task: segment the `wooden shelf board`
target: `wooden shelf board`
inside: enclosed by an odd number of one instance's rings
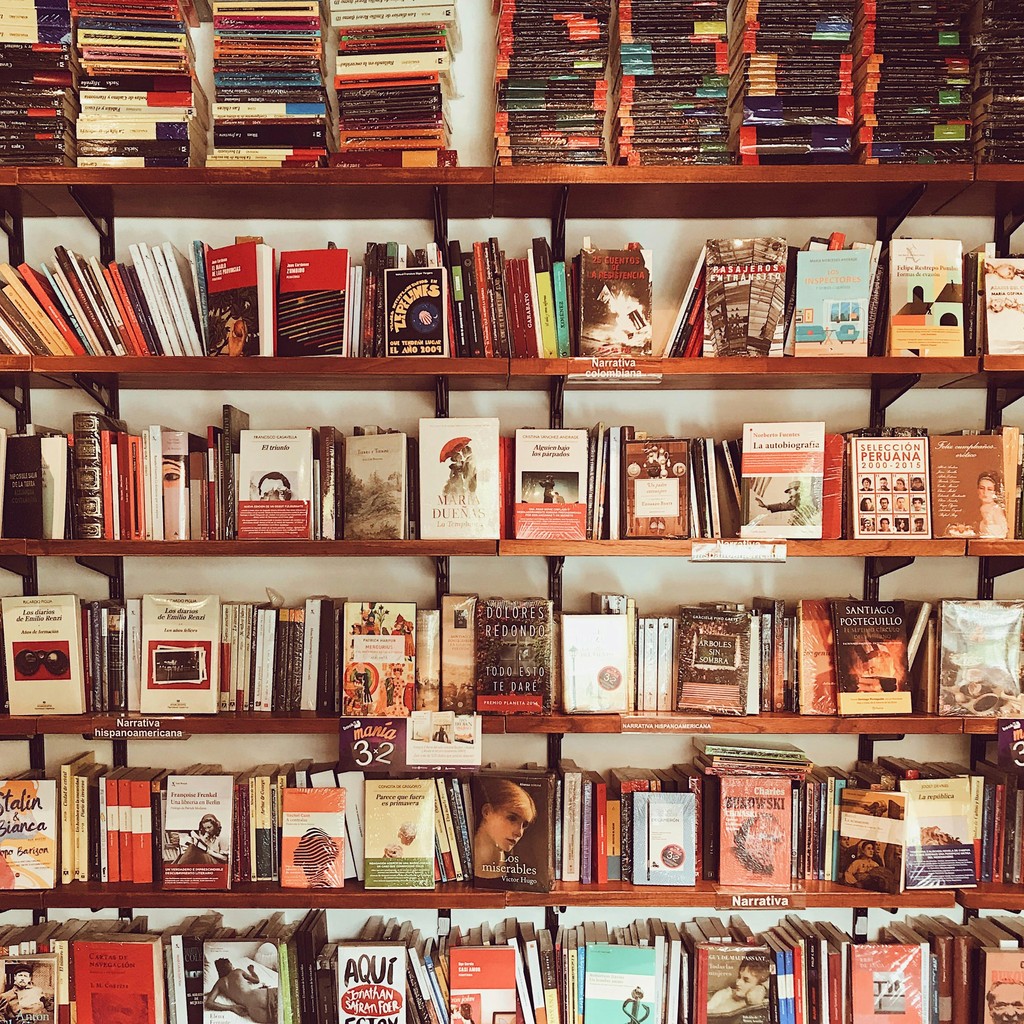
[[[971,556],[984,557],[994,557],[1003,556],[1020,557],[1024,556],[1024,540],[969,540],[967,544],[967,554]]]
[[[497,544],[501,556],[555,556],[690,557],[693,540],[649,540],[641,539],[610,541],[547,541],[504,539]],[[965,552],[965,541],[956,539],[924,540],[895,538],[891,540],[791,540],[787,541],[787,555],[793,557],[871,557],[904,555],[915,557],[962,557]]]
[[[919,388],[982,387],[985,381],[979,374],[979,360],[975,357],[945,358],[855,357],[805,357],[735,357],[652,359],[631,359],[618,366],[615,360],[596,361],[588,358],[556,359],[511,359],[509,387],[515,390],[531,390],[543,387],[551,377],[576,375],[565,385],[570,388],[606,388],[633,390],[732,390],[753,389],[760,390],[866,388],[873,382],[886,383],[910,373],[920,374]]]
[[[1024,911],[1024,886],[1001,884],[983,883],[973,889],[961,889],[957,895],[957,902],[965,908],[980,910],[1002,910],[1012,912]]]
[[[154,218],[179,217],[266,219],[270,217],[331,220],[357,218],[433,219],[433,191],[435,186],[445,188],[451,218],[482,218],[491,215],[494,176],[490,167],[427,168],[113,168],[94,169],[51,167],[20,169],[17,176],[20,192],[53,216],[81,216],[81,211],[69,194],[67,186],[77,186],[100,213],[120,216]]]
[[[1024,356],[1014,355],[984,355],[982,362],[982,369],[988,374],[1004,374],[1017,376],[1024,375]]]
[[[496,542],[492,540],[437,541],[427,540],[387,541],[310,541],[295,540],[185,541],[34,540],[25,542],[27,554],[42,556],[114,556],[123,555],[141,557],[332,557],[495,556],[497,551]]]
[[[0,736],[7,737],[22,737],[29,738],[38,732],[36,717],[32,716],[23,717],[6,715],[0,715]]]
[[[199,903],[218,908],[314,908],[367,909],[386,907],[409,909],[504,909],[506,893],[481,890],[459,884],[446,885],[430,890],[365,890],[361,884],[354,882],[342,889],[284,889],[274,883],[244,883],[226,891],[167,891],[151,885],[107,884],[89,882],[66,885],[43,893],[43,906],[98,909],[128,907],[135,909],[158,908],[174,908]]]
[[[973,180],[972,164],[917,166],[866,166],[854,164],[819,166],[580,167],[556,165],[494,168],[494,217],[521,216],[523,209],[551,209],[563,185],[572,185],[568,210],[571,218],[626,218],[644,216],[681,218],[708,217],[764,217],[767,209],[776,217],[857,214],[864,216],[887,213],[923,182],[927,190],[913,213],[930,214],[957,197]]]
[[[438,357],[417,357],[384,359],[332,357],[287,357],[234,359],[210,357],[101,357],[36,357],[32,363],[33,383],[43,387],[74,386],[74,376],[82,373],[101,382],[135,390],[200,390],[433,391],[438,377],[447,377],[451,388],[459,390],[503,390],[507,387],[508,359],[474,359]]]
[[[995,718],[985,717],[963,716],[961,719],[963,732],[968,735],[979,735],[996,737],[998,730],[998,724],[999,720]]]
[[[41,909],[50,891],[16,891],[4,890],[0,895],[0,912],[11,910],[32,910]]]

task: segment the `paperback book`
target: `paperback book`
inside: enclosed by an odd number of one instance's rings
[[[928,440],[924,437],[869,437],[853,436],[851,443],[851,458],[852,514],[855,539],[885,539],[901,533],[920,540],[932,537]]]
[[[588,432],[584,430],[537,430],[521,428],[516,430],[515,465],[517,491],[513,514],[513,525],[516,538],[542,540],[585,540],[587,511],[586,491],[588,468]]]
[[[995,260],[985,260],[984,270],[985,324],[986,350],[989,355],[1024,355],[1024,258],[1002,258]]]
[[[633,703],[628,681],[631,642],[628,617],[624,615],[574,614],[563,613],[561,620],[563,699],[563,708],[566,713],[629,713]]]
[[[119,1020],[142,1024],[164,1024],[166,1017],[162,942],[158,936],[126,935],[104,940],[90,939],[71,942],[71,964],[74,989],[77,1024],[105,1024]],[[203,1024],[222,1024],[219,1020]]]
[[[592,1024],[609,1024],[623,1020],[645,1021],[652,1017],[656,1020],[657,1006],[656,994],[659,984],[657,955],[654,947],[619,945],[596,942],[587,944],[586,949],[583,997],[585,1019]]]
[[[836,715],[837,711],[837,693],[836,664],[830,602],[826,600],[803,600],[798,603],[797,625],[798,641],[797,676],[800,714]]]
[[[904,886],[904,854],[906,842],[906,796],[901,793],[883,792],[845,787],[841,795],[839,835],[839,851],[836,880],[842,884],[880,893],[900,893]]]
[[[365,784],[365,889],[434,889],[435,816],[435,787],[432,779],[419,780],[413,779],[396,780],[367,778]]]
[[[59,1015],[58,992],[62,982],[56,953],[36,953],[12,955],[9,959],[0,959],[0,983],[4,984],[0,998],[0,1009],[8,1015],[6,1019],[14,1024],[57,1024]]]
[[[624,536],[628,538],[684,538],[689,536],[689,512],[690,496],[688,470],[689,444],[685,439],[656,438],[645,440],[627,440],[623,442]]]
[[[690,886],[696,883],[696,797],[693,793],[670,792],[641,792],[633,793],[633,872],[632,881],[634,885],[657,885]]]
[[[163,888],[175,890],[224,890],[230,888],[231,877],[233,777],[229,775],[170,775],[166,781],[166,799],[163,829]]]
[[[463,714],[472,713],[476,708],[476,595],[447,595],[442,596],[441,623],[441,685],[440,710]]]
[[[908,626],[904,603],[900,601],[882,602],[842,600],[832,602],[832,617],[838,691],[838,710],[841,715],[908,714],[912,712],[912,699],[909,684],[908,651]]]
[[[447,275],[444,268],[389,268],[384,271],[385,353],[386,357],[417,356],[442,356],[448,353],[448,310]]]
[[[788,887],[791,883],[789,860],[792,830],[792,784],[790,778],[761,776],[726,776],[720,779],[720,814],[719,833],[722,838],[719,865],[719,881],[721,885],[740,888],[749,887]]]
[[[342,888],[344,883],[345,837],[345,788],[285,788],[281,800],[281,854],[280,881],[283,888]]]
[[[327,248],[328,249],[282,252],[280,258],[277,311],[277,356],[345,355],[345,329],[348,301],[349,257],[347,249]]]
[[[675,707],[677,711],[718,714],[745,715],[747,706],[751,628],[749,613],[700,607],[681,607],[678,620],[678,676]]]
[[[705,1024],[714,1024],[719,1021],[735,1024],[768,1024],[772,1019],[772,1008],[769,1003],[770,982],[772,974],[769,950],[764,946],[753,946],[734,943],[703,942],[696,945],[695,999],[697,1004],[695,1019]]]
[[[489,598],[476,601],[476,711],[483,713],[550,715],[552,711],[554,682],[554,615],[552,601],[538,598],[515,600]]]
[[[487,1021],[497,1024],[511,1024],[517,1017],[516,949],[509,945],[497,945],[490,946],[459,945],[451,947],[449,954],[449,981],[451,1018],[452,1024],[476,1024]]]
[[[585,248],[580,252],[579,271],[580,307],[579,312],[579,354],[584,357],[649,357],[653,355],[651,252],[638,246],[630,246],[623,250],[602,250]]]
[[[344,641],[343,662],[343,717],[376,717],[408,716],[414,709],[414,692],[416,639],[415,634],[416,606],[410,603],[358,602],[345,602],[343,616]]]
[[[406,538],[407,508],[407,438],[405,433],[391,433],[347,436],[344,445],[344,501],[343,534],[345,540],[402,540]]]
[[[314,521],[312,513],[314,478],[314,433],[311,428],[290,431],[241,430],[238,483],[237,536],[239,540],[309,539],[313,537]]]
[[[965,776],[960,778],[901,780],[900,789],[906,796],[906,830],[905,889],[954,889],[977,886],[977,877],[975,867],[975,838],[972,823],[971,783]]]
[[[927,944],[850,944],[850,1001],[853,1019],[860,1024],[925,1024],[932,1018],[926,993],[932,982],[931,955],[927,953]]]
[[[933,435],[928,440],[930,457],[933,533],[935,537],[974,538],[1004,540],[1009,536],[1006,489],[1004,479],[1004,438],[998,435],[966,434],[962,435]],[[893,512],[909,512],[909,494],[893,493]]]
[[[794,317],[795,356],[866,356],[868,352],[868,312],[872,287],[870,275],[871,252],[868,248],[847,250],[801,251],[797,253],[796,304]]]
[[[274,249],[266,244],[251,241],[206,251],[209,355],[214,356],[271,356],[275,355],[274,336]]]
[[[249,1021],[267,1020],[271,1024],[278,1020],[282,985],[278,942],[265,940],[222,940],[203,941],[203,1024],[245,1024]],[[240,992],[246,993],[246,1004],[240,1004],[237,997]]]
[[[408,1018],[406,968],[407,959],[405,948],[399,943],[339,943],[337,949],[337,979],[338,1007],[341,1019],[358,1017],[365,1024],[404,1024]]]
[[[143,680],[140,709],[145,714],[214,714],[218,712],[221,628],[220,598],[216,595],[147,595],[142,599],[142,622]]]
[[[59,811],[55,780],[26,780],[0,781],[0,890],[52,889],[56,883],[58,828]]]
[[[893,238],[890,244],[890,354],[930,357],[964,356],[962,242],[955,240]]]

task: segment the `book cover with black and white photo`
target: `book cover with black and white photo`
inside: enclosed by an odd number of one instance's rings
[[[850,459],[852,514],[855,539],[890,539],[897,535],[918,539],[929,539],[932,533],[928,438],[911,436],[869,437],[853,436]]]
[[[202,943],[203,972],[202,1024],[246,1024],[250,1022],[267,1021],[271,1024],[279,1020],[279,1007],[281,982],[278,944],[276,940],[258,940],[207,940]],[[237,1002],[238,995],[244,992],[246,1000],[244,1005]]]
[[[143,714],[215,714],[218,710],[221,627],[220,598],[216,595],[144,595],[142,605],[143,680],[140,709]]]
[[[516,493],[513,511],[513,526],[516,539],[557,540],[585,540],[587,511],[586,491],[588,467],[588,432],[584,430],[542,430],[521,428],[516,431],[515,469],[516,479]]]
[[[229,775],[197,775],[169,775],[166,780],[166,800],[163,827],[163,888],[175,890],[222,890],[230,888],[233,823],[232,815],[234,779]]]
[[[297,430],[242,430],[239,463],[238,521],[237,537],[241,540],[278,539],[311,539],[313,535],[312,503],[314,479],[313,429],[306,428]]]

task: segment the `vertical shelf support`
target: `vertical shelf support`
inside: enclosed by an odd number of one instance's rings
[[[872,429],[876,430],[884,428],[888,408],[911,389],[920,382],[920,374],[908,374],[901,376],[872,381],[871,389],[869,422]]]
[[[1024,569],[1024,557],[998,556],[996,557],[984,557],[979,560],[979,574],[978,595],[979,599],[988,600],[993,599],[995,580],[1001,576]]]
[[[562,185],[559,191],[552,217],[551,245],[553,262],[565,262],[565,233],[568,209],[570,185]]]
[[[562,609],[562,590],[565,556],[564,555],[548,556],[548,595],[554,606],[555,614],[560,613]]]
[[[853,919],[851,932],[854,942],[859,944],[866,943],[868,938],[868,913],[867,908],[861,907],[857,907],[853,909]]]
[[[122,556],[76,556],[76,562],[81,565],[107,577],[110,600],[124,600],[124,572]]]
[[[544,927],[548,930],[552,937],[556,936],[559,926],[559,917],[567,912],[567,907],[563,905],[561,906],[549,906],[545,907],[545,912]]]
[[[551,379],[549,385],[549,427],[553,430],[562,430],[564,419],[565,376],[559,375]]]
[[[435,378],[435,418],[445,418],[449,417],[450,393],[450,383],[448,375],[440,375]]]
[[[448,247],[448,191],[446,185],[434,185],[432,192],[432,206],[434,237],[434,241],[440,249],[442,261],[447,263]]]
[[[22,592],[24,596],[37,596],[38,590],[37,559],[33,556],[11,555],[0,556],[0,569],[19,575],[22,580]]]
[[[562,759],[562,753],[563,733],[549,733],[547,736],[547,767],[549,771],[556,771],[560,760]]]
[[[898,742],[905,739],[905,734],[862,734],[858,736],[858,761],[873,761],[875,757],[875,743],[886,741]]]
[[[46,768],[45,747],[45,741],[43,733],[37,733],[29,739],[29,760],[30,768],[34,771],[45,772]]]
[[[872,556],[865,559],[864,580],[864,601],[879,601],[879,582],[882,577],[911,565],[914,561],[914,556]]]
[[[976,766],[978,762],[986,758],[988,742],[995,739],[995,737],[982,734],[972,734],[970,738],[970,766],[973,770]]]
[[[996,255],[1002,258],[1010,256],[1012,235],[1024,224],[1024,215],[1015,208],[996,212],[995,231]]]
[[[447,908],[439,908],[437,911],[437,929],[438,937],[447,936],[451,930],[451,909]]]
[[[127,767],[128,761],[128,741],[125,739],[116,739],[112,741],[112,760],[114,768],[120,768]]]
[[[1024,397],[1024,383],[1014,383],[1006,385],[997,385],[990,380],[987,387],[986,410],[986,430],[993,430],[1001,426],[1004,411],[1019,400]]]
[[[43,908],[36,908],[32,910],[32,919],[34,925],[44,924],[48,921],[47,910]]]
[[[75,385],[101,406],[105,414],[114,418],[119,418],[119,390],[116,380],[102,381],[87,374],[77,373],[72,375]]]
[[[927,190],[927,184],[922,182],[914,187],[908,194],[888,211],[877,218],[876,238],[886,244],[890,241],[903,223],[923,197]]]
[[[7,235],[8,243],[8,262],[14,266],[25,262],[24,220],[17,197],[0,199],[0,229]]]
[[[71,197],[79,207],[95,229],[99,237],[100,249],[99,256],[101,264],[106,265],[115,260],[115,224],[114,217],[110,209],[102,210],[98,209],[94,194],[81,186],[69,185],[68,190]]]
[[[437,607],[441,609],[442,603],[442,599],[450,593],[450,556],[446,555],[435,556],[435,578]]]
[[[16,418],[16,426],[19,433],[23,433],[31,419],[31,393],[27,374],[18,374],[0,385],[0,399],[14,409]]]

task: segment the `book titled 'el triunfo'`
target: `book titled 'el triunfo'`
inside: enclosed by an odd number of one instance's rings
[[[237,536],[239,540],[284,539],[310,539],[313,535],[312,503],[314,466],[312,428],[288,431],[242,430],[240,441]]]

